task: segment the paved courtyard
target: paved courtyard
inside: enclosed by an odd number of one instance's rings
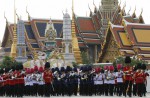
[[[93,98],[112,98],[112,96],[71,96],[71,98],[90,98],[93,97]],[[123,95],[122,97],[118,97],[118,96],[113,96],[114,98],[138,98],[137,96],[133,96],[133,97],[124,97]],[[49,97],[49,98],[70,98],[69,96],[64,96],[64,97],[61,96],[56,96],[56,97],[53,96],[52,97]],[[27,97],[25,96],[23,98],[48,98],[48,97]],[[146,97],[143,97],[143,98],[150,98],[150,93],[148,93]],[[4,97],[0,97],[0,98],[4,98]],[[6,98],[9,98],[9,97],[6,97]],[[140,97],[139,98],[140,98]]]

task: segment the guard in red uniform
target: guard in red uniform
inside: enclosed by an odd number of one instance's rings
[[[52,94],[53,88],[52,79],[53,81],[52,73],[50,69],[50,63],[48,62],[47,61],[45,65],[45,69],[44,73],[43,78],[45,82],[45,89],[44,87],[45,93],[45,97],[49,97],[50,95],[51,92]]]
[[[0,69],[0,95],[1,97],[4,96],[4,90],[3,81],[4,83],[3,76],[4,70],[2,69]]]
[[[135,74],[137,70],[137,66],[133,66],[133,96],[136,96],[137,94],[137,87],[135,78]]]
[[[135,79],[137,87],[137,95],[141,97],[143,96],[144,86],[145,75],[141,65],[140,62],[137,66],[138,70],[135,74]]]
[[[131,59],[128,55],[125,59],[125,64],[126,64],[124,68],[123,67],[124,77],[124,93],[123,91],[125,97],[128,93],[128,95],[130,98],[131,96],[132,89],[131,91],[132,87],[132,82],[133,78],[132,80],[133,73],[133,69],[130,65],[131,61]]]
[[[21,64],[22,65],[18,65],[18,69],[19,69],[17,73],[16,84],[17,82],[17,97],[23,97],[23,92],[24,94],[23,90],[24,92],[24,75],[25,73],[23,69],[23,65]]]
[[[148,91],[146,91],[147,81],[147,76],[149,76],[148,72],[144,71],[146,70],[146,64],[142,64],[142,68],[144,72],[145,76],[144,82],[143,86],[144,85],[143,91],[143,95],[146,96],[146,92]]]

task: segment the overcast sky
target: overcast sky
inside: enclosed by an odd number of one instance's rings
[[[47,19],[51,17],[53,19],[62,19],[63,17],[62,11],[63,12],[65,12],[67,8],[69,14],[71,15],[71,12],[72,0],[16,0],[16,4],[17,14],[22,17],[23,20],[27,20],[26,5],[27,7],[27,9],[30,14],[31,17],[36,18],[45,18]],[[136,6],[136,13],[138,17],[141,12],[142,7],[143,9],[143,17],[145,21],[145,23],[150,24],[150,10],[149,12],[150,6],[150,0],[118,0],[121,1],[121,6],[123,6],[126,1],[126,13],[131,8],[130,14],[132,14]],[[4,13],[5,11],[5,15],[10,23],[13,23],[14,21],[14,0],[0,0],[1,1],[0,6],[0,40],[2,40],[6,24],[6,21],[4,17]],[[88,3],[92,10],[94,10],[93,1],[93,0],[74,0],[74,6],[75,14],[79,16],[86,16],[86,12],[89,16],[89,12]],[[94,2],[97,7],[99,7],[101,0],[94,0]]]

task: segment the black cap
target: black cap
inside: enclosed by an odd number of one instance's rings
[[[126,56],[125,61],[126,64],[131,63],[131,59],[130,56]]]
[[[63,67],[61,67],[61,72],[65,72],[65,68]]]
[[[72,71],[71,67],[69,66],[67,66],[66,69],[67,73],[69,71]]]
[[[48,62],[45,63],[45,68],[50,68],[50,63]]]
[[[51,69],[52,71],[53,74],[55,71],[55,69],[54,68]]]
[[[75,66],[73,69],[74,72],[77,72],[77,68]]]

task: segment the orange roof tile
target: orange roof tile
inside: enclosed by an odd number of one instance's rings
[[[79,17],[77,19],[78,25],[80,29],[80,32],[95,32],[95,29],[91,18]]]

